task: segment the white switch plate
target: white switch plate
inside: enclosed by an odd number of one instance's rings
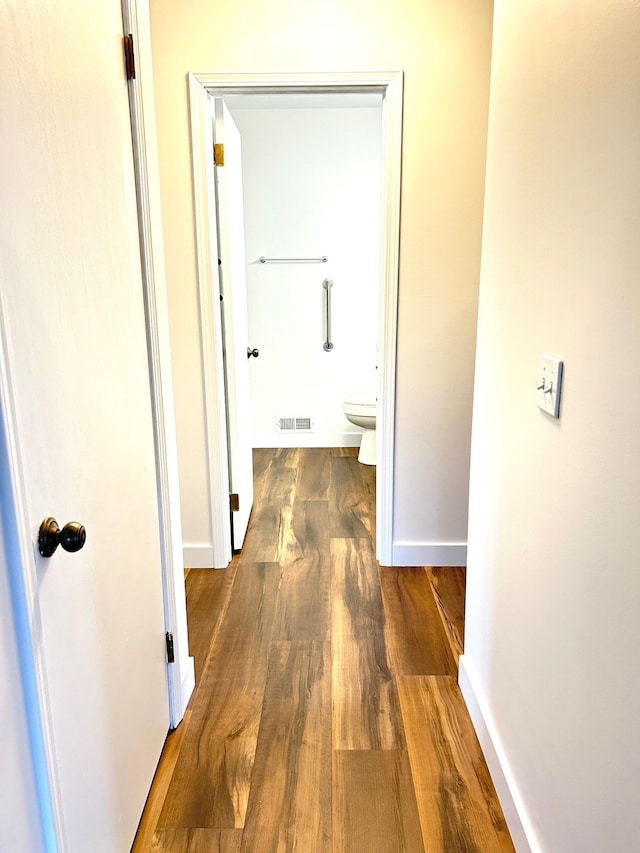
[[[537,385],[537,403],[540,408],[555,418],[559,418],[560,412],[560,403],[563,369],[563,361],[557,358],[541,354]]]

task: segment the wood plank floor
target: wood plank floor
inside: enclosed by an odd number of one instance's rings
[[[457,660],[463,644],[465,571],[461,568],[380,568],[375,559],[375,468],[358,464],[353,448],[255,450],[255,506],[243,551],[225,571],[191,570],[186,577],[190,649],[195,658],[197,686],[182,724],[168,737],[132,853],[427,853],[496,853],[514,850],[475,734],[457,685]]]

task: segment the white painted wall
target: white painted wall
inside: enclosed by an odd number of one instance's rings
[[[207,543],[211,527],[208,501],[197,296],[186,76],[187,71],[307,70],[320,71],[404,68],[405,82],[396,419],[395,505],[393,521],[394,560],[400,564],[453,554],[456,560],[466,541],[471,408],[482,215],[492,9],[492,0],[425,0],[421,3],[403,0],[393,4],[360,0],[314,0],[306,4],[284,0],[276,7],[254,0],[213,6],[205,0],[193,0],[186,8],[169,0],[151,0],[151,13],[164,227],[174,367],[185,544]]]
[[[255,447],[312,446],[359,445],[361,430],[349,423],[341,410],[346,394],[369,391],[375,400],[379,294],[381,158],[381,107],[313,108],[309,97],[305,108],[231,108],[242,137],[242,148],[250,346],[260,348],[260,358],[251,361],[252,436]],[[312,417],[313,433],[285,433],[276,431],[277,417]],[[332,351],[325,352],[325,311],[323,279],[332,279]],[[326,264],[261,264],[259,257],[315,257],[327,255]]]
[[[486,724],[509,781],[533,850],[549,853],[606,853],[640,849],[638,786],[640,775],[640,683],[636,674],[640,634],[640,523],[640,239],[640,51],[640,3],[636,0],[542,0],[520,3],[498,0],[496,10],[472,455],[466,633],[463,678],[469,678],[467,696],[478,704],[477,722]],[[565,381],[559,422],[536,409],[538,355],[544,351],[565,359]]]

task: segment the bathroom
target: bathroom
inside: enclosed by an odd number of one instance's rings
[[[242,147],[249,337],[249,347],[260,353],[250,360],[253,447],[304,447],[359,446],[365,430],[345,418],[344,402],[367,402],[366,414],[375,414],[380,293],[380,245],[382,98],[379,94],[230,95],[224,99],[240,131]],[[375,442],[360,461],[375,464]]]

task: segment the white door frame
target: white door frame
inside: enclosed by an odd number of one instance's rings
[[[339,72],[244,73],[192,72],[188,74],[197,257],[197,269],[200,310],[200,331],[202,348],[214,562],[215,567],[225,567],[230,560],[229,507],[229,479],[227,463],[222,360],[222,343],[218,304],[219,287],[214,225],[209,192],[213,185],[212,134],[208,108],[208,95],[272,93],[379,93],[383,95],[382,190],[381,291],[379,341],[380,368],[378,372],[376,541],[377,560],[384,565],[391,565],[392,558],[396,359],[402,127],[403,77],[401,69],[383,71]]]
[[[251,437],[251,367],[247,355],[249,348],[246,253],[245,246],[242,166],[240,151],[240,133],[223,99],[215,99],[212,104],[213,113],[214,143],[223,145],[227,164],[224,169],[216,169],[216,194],[217,234],[219,257],[224,259],[224,265],[220,265],[219,274],[224,297],[221,303],[223,323],[226,405],[229,472],[231,491],[238,495],[238,505],[231,515],[232,547],[234,551],[242,550],[253,505],[254,491],[253,451]]]
[[[153,76],[149,11],[147,0],[122,0],[124,32],[134,35],[136,77],[129,81],[129,93],[140,239],[143,286],[155,448],[165,625],[165,631],[173,634],[174,662],[167,664],[168,676],[170,725],[175,728],[181,720],[195,685],[194,660],[189,657],[182,538],[177,446],[169,332],[169,314],[166,285]]]

